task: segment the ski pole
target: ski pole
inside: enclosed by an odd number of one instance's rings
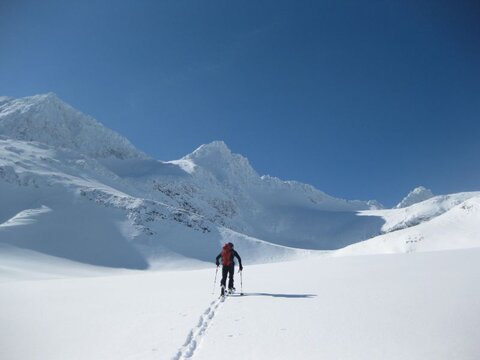
[[[217,266],[215,274],[215,278],[213,288],[212,294],[214,294],[214,293],[216,282],[218,270],[218,266]]]
[[[241,285],[241,291],[240,295],[243,296],[243,278],[242,273],[244,272],[240,271]]]

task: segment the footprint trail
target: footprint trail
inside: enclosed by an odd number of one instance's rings
[[[202,340],[204,336],[206,331],[215,315],[219,306],[223,303],[224,299],[217,299],[219,300],[212,301],[210,305],[203,313],[200,317],[197,326],[190,330],[184,343],[172,360],[182,360],[191,359]]]

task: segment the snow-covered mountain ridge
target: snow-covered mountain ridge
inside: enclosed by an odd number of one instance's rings
[[[390,232],[415,227],[438,217],[479,194],[467,193],[436,197],[401,208],[384,211],[377,201],[351,201],[335,198],[309,185],[257,174],[245,157],[233,153],[222,140],[203,145],[182,159],[164,162],[153,159],[135,148],[128,140],[66,104],[52,93],[19,99],[0,98],[0,194],[3,204],[0,214],[0,242],[78,261],[107,266],[142,268],[173,258],[183,257],[209,261],[222,242],[233,240],[251,261],[263,262],[291,258],[305,253],[302,249],[330,250],[340,248]]]
[[[27,141],[35,141],[55,147],[61,147],[71,149],[95,158],[102,158],[113,157],[122,159],[135,158],[146,158],[145,154],[136,149],[128,140],[103,126],[94,119],[83,114],[61,100],[53,93],[46,94],[17,99],[3,97],[3,101],[0,101],[0,134],[9,138]]]

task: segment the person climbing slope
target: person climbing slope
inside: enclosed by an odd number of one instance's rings
[[[229,242],[224,245],[220,253],[216,258],[216,262],[217,268],[220,264],[220,258],[222,261],[222,268],[221,291],[221,296],[225,296],[226,281],[227,277],[227,273],[229,277],[228,288],[228,292],[232,294],[235,290],[234,285],[234,273],[235,265],[234,258],[237,257],[239,264],[239,271],[243,270],[242,262],[240,257],[238,253],[234,249],[233,243]]]

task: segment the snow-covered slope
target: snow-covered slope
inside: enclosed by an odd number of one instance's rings
[[[222,242],[227,241],[233,237],[242,244],[241,248],[246,256],[257,261],[269,261],[295,255],[299,251],[272,244],[223,228],[220,217],[208,219],[208,198],[195,209],[188,202],[179,203],[155,188],[157,182],[152,182],[146,187],[140,179],[121,179],[98,161],[67,149],[55,149],[42,144],[9,139],[0,141],[0,193],[3,203],[0,213],[0,241],[19,246],[98,265],[130,267],[144,267],[146,259],[184,256],[207,261],[217,252]],[[129,249],[130,254],[123,258],[118,255],[121,245]],[[187,197],[189,188],[185,186],[182,196]],[[141,190],[153,186],[152,194]],[[158,162],[159,166],[168,168],[172,165]],[[222,210],[220,200],[213,204]],[[138,259],[138,251],[142,252],[144,259]],[[194,196],[188,196],[188,201],[195,201]],[[176,185],[173,180],[171,190]]]
[[[397,226],[398,230],[357,243],[337,251],[340,255],[350,254],[355,255],[381,253],[399,253],[480,247],[480,192],[473,192],[433,198],[405,209],[401,212],[393,210],[386,216],[388,219],[387,224]],[[403,226],[398,228],[397,220],[403,216],[404,220],[400,222]],[[406,225],[410,222],[410,228]]]
[[[370,210],[358,212],[360,216],[368,216],[381,217],[385,222],[381,229],[381,233],[387,233],[415,226],[430,220],[439,216],[458,205],[473,197],[480,195],[480,192],[466,192],[447,195],[436,196],[425,201],[414,204],[405,208],[401,208],[378,210]]]
[[[171,178],[159,177],[155,178],[155,187],[169,197],[166,201],[172,201],[179,206],[186,203],[190,205],[192,211],[205,214],[207,218],[242,233],[278,244],[313,249],[328,249],[337,248],[366,238],[370,235],[378,233],[382,221],[355,216],[357,211],[374,207],[371,203],[360,201],[348,201],[330,196],[308,185],[292,181],[285,181],[269,176],[259,176],[243,156],[232,153],[225,143],[218,141],[202,146],[174,164],[185,167],[191,176],[177,177],[174,186]]]
[[[130,184],[125,182],[97,161],[67,149],[56,149],[40,144],[11,140],[0,140],[0,196],[2,203],[0,210],[0,242],[90,264],[116,267],[145,268],[159,260],[164,263],[187,257],[211,262],[222,242],[235,238],[246,256],[255,261],[271,261],[291,257],[303,252],[267,243],[223,228],[195,213],[154,200],[138,196],[139,191]]]

